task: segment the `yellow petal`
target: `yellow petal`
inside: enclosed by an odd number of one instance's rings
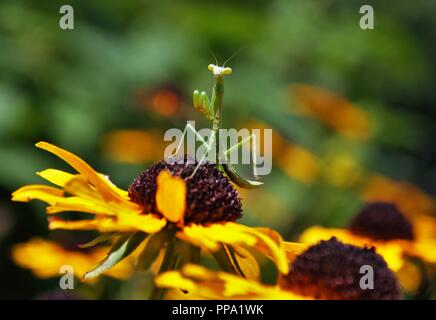
[[[72,194],[77,193],[79,196],[64,197],[64,191],[56,188],[43,185],[31,185],[25,186],[12,193],[12,201],[27,202],[34,199],[42,200],[50,205],[47,208],[47,213],[52,214],[67,211],[75,211],[95,214],[114,215],[128,213],[138,213],[142,210],[134,204],[122,202],[111,205],[111,204],[103,200],[96,190],[90,190],[90,185],[82,186],[86,191],[80,191],[73,187],[76,181],[81,179],[79,175],[72,179],[72,184],[71,188],[68,181],[66,190]],[[83,195],[88,192],[87,196]],[[94,191],[94,195],[90,193]]]
[[[118,217],[117,223],[122,227],[129,228],[147,233],[157,233],[165,227],[167,220],[163,218],[158,217],[152,214],[139,214],[141,215],[133,214],[127,214]]]
[[[54,204],[47,207],[46,210],[47,214],[54,214],[67,211],[74,212],[82,212],[94,214],[99,215],[113,215],[114,213],[112,209],[108,209],[106,205],[95,201],[84,199],[79,197],[73,196],[74,197],[59,198]]]
[[[72,211],[71,208],[75,211],[86,212],[95,214],[112,215],[121,216],[125,214],[139,214],[142,210],[138,205],[130,201],[119,198],[119,201],[113,201],[110,199],[104,199],[100,191],[91,186],[84,177],[80,175],[76,175],[64,185],[64,190],[75,197],[69,197],[59,201],[47,209],[49,213],[55,213],[65,211]]]
[[[116,231],[123,232],[128,232],[141,231],[147,233],[155,233],[160,231],[166,224],[166,220],[154,216],[149,214],[137,215],[132,214],[130,215],[125,215],[117,217],[102,216],[98,216],[94,219],[81,220],[75,221],[67,221],[56,218],[49,219],[49,229],[54,230],[54,229],[73,230],[97,230],[100,232],[112,232]]]
[[[260,280],[260,270],[259,265],[253,255],[248,251],[242,247],[237,245],[232,245],[235,252],[235,257],[240,268],[245,278],[252,280]]]
[[[251,228],[246,226],[238,225],[243,227],[249,234],[256,236],[258,240],[257,240],[255,248],[261,252],[274,261],[279,271],[284,274],[288,273],[289,263],[286,257],[286,253],[283,247],[283,240],[281,236],[275,231],[271,229],[265,228]]]
[[[256,244],[256,237],[252,236],[240,231],[235,225],[235,223],[227,222],[229,223],[218,223],[207,225],[192,224],[183,228],[183,232],[178,233],[178,237],[197,246],[203,246],[208,249],[214,251],[219,250],[221,243],[231,244],[229,245],[238,244],[243,244],[252,247]]]
[[[20,202],[28,202],[34,199],[38,199],[46,202],[52,206],[57,201],[62,198],[64,193],[62,190],[47,186],[43,185],[29,185],[20,188],[12,193],[12,200]]]
[[[236,245],[242,245],[256,249],[274,261],[279,271],[283,273],[288,273],[288,264],[285,251],[283,250],[281,237],[276,233],[269,229],[263,228],[253,228],[230,222],[225,223],[217,223],[205,226],[203,225],[192,224],[183,228],[183,232],[178,232],[178,237],[197,246],[204,247],[212,251],[218,250],[221,244]]]
[[[186,185],[183,179],[179,177],[173,177],[169,171],[165,170],[158,175],[157,180],[156,203],[158,209],[161,214],[168,220],[172,222],[178,222],[182,220],[185,212],[186,200]]]
[[[291,264],[297,256],[304,252],[309,246],[308,244],[292,242],[283,242],[283,247],[286,253],[287,259],[289,264]]]
[[[427,262],[434,264],[436,264],[436,239],[418,239],[417,241],[413,243],[409,246],[406,249],[407,254],[411,256],[418,257]]]
[[[179,271],[171,271],[163,273],[157,276],[155,280],[156,285],[162,287],[187,290],[199,299],[286,299],[290,300],[305,299],[302,297],[294,294],[288,291],[284,291],[277,287],[263,285],[255,281],[242,278],[228,273],[212,271],[197,265],[187,264]]]
[[[74,177],[74,175],[60,170],[54,169],[47,169],[40,172],[37,172],[37,174],[46,180],[60,187],[62,187],[70,180]]]
[[[397,272],[397,276],[400,282],[402,288],[409,293],[416,293],[420,286],[422,281],[422,277],[421,272],[418,267],[418,266],[411,262],[406,260],[404,264],[401,269]]]
[[[64,187],[69,181],[75,177],[80,175],[74,175],[60,170],[54,169],[47,169],[40,172],[37,172],[37,174],[46,180],[60,187]],[[101,178],[105,180],[110,187],[123,198],[129,200],[128,192],[117,187],[108,179],[108,177],[100,173]]]
[[[99,190],[92,187],[84,177],[80,175],[78,175],[66,183],[63,189],[70,194],[77,196],[83,199],[86,199],[107,207],[111,212],[108,212],[108,214],[119,214],[124,211],[133,212],[140,212],[141,210],[138,205],[130,201],[122,199],[118,199],[118,201],[113,201],[113,199],[104,199],[102,195]]]
[[[156,276],[155,282],[156,286],[161,287],[170,288],[175,286],[176,285],[178,289],[187,291],[191,291],[195,290],[196,286],[194,282],[190,280],[185,278],[177,271],[170,271],[160,274],[157,278]]]
[[[38,142],[36,145],[37,147],[52,153],[54,154],[66,162],[81,174],[87,178],[92,185],[100,191],[105,199],[119,199],[119,194],[115,192],[106,179],[104,178],[98,173],[89,165],[84,161],[72,153],[51,144],[46,142]]]
[[[425,240],[432,239],[436,240],[436,217],[427,215],[416,215],[412,217],[412,221],[414,228],[414,232],[416,240],[427,239]]]

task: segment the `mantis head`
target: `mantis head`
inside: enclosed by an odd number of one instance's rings
[[[229,67],[224,67],[217,66],[213,64],[209,64],[208,66],[208,70],[212,72],[215,78],[219,78],[224,76],[225,75],[231,75],[232,73],[232,69]]]

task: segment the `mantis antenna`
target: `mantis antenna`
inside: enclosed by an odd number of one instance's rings
[[[218,60],[216,56],[211,48],[209,48],[210,52],[212,55],[215,61],[216,65],[220,65],[219,64]]]
[[[223,67],[225,67],[226,63],[230,61],[231,61],[231,59],[237,55],[241,50],[241,48],[239,49],[232,54],[223,64]]]

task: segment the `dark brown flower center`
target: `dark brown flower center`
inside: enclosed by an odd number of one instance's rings
[[[174,176],[178,176],[184,179],[187,187],[186,208],[184,219],[185,224],[192,223],[197,223],[201,224],[217,222],[234,221],[241,217],[241,202],[239,194],[222,172],[216,169],[215,165],[206,162],[200,165],[195,174],[190,177],[198,163],[176,163],[181,158],[170,158],[169,161],[162,161],[155,164],[140,174],[134,181],[129,188],[129,195],[132,201],[140,205],[144,208],[144,212],[153,213],[160,215],[157,209],[155,198],[157,186],[156,179],[159,173],[165,169],[170,171]]]
[[[367,205],[355,216],[348,228],[355,234],[368,237],[377,240],[389,240],[398,239],[413,240],[414,238],[412,223],[398,210],[396,206],[389,203],[375,202]]]
[[[400,288],[394,273],[390,270],[382,257],[376,253],[374,248],[361,248],[339,242],[334,237],[327,241],[321,241],[317,244],[312,246],[297,257],[290,267],[290,272],[286,275],[281,277],[280,282],[281,287],[298,294],[318,299],[351,300],[376,300],[383,299],[388,300],[401,298]],[[361,273],[362,266],[370,266],[373,271],[373,289],[366,287],[361,287],[361,279],[368,271]],[[369,283],[364,279],[365,285]]]

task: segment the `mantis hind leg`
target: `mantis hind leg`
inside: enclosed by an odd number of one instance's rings
[[[253,159],[256,159],[256,134],[251,134],[250,136],[244,139],[237,144],[232,146],[223,153],[222,157],[224,161],[223,162],[222,166],[225,172],[230,179],[232,181],[240,187],[248,189],[254,189],[264,184],[262,182],[251,180],[246,179],[239,175],[235,169],[228,160],[228,155],[232,152],[239,149],[247,142],[253,140],[254,142],[252,150],[252,155]],[[254,161],[252,165],[255,177],[257,177],[256,171],[257,167]]]

